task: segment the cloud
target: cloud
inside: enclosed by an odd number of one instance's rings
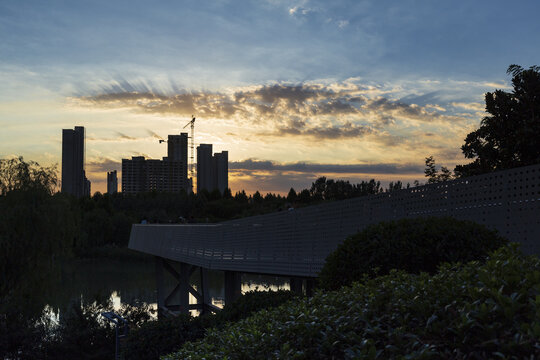
[[[115,160],[110,158],[102,157],[94,158],[86,162],[86,168],[88,172],[96,173],[112,171],[113,170],[121,170],[121,161]]]
[[[127,135],[120,132],[116,132],[116,133],[120,139],[129,140],[137,140],[137,138],[130,136]]]
[[[342,29],[346,27],[348,24],[349,26],[349,21],[347,20],[341,20],[337,21],[337,23],[338,27]]]
[[[279,128],[278,130],[270,135],[278,136],[295,135],[299,135],[312,137],[316,139],[331,139],[354,138],[358,138],[373,132],[369,127],[358,126],[354,126],[350,123],[347,123],[341,126],[315,127],[308,128],[291,126]]]
[[[147,129],[146,128],[147,133],[152,137],[159,140],[165,140],[165,139],[151,130]]]
[[[355,174],[415,174],[423,172],[423,167],[417,165],[409,164],[401,165],[403,164],[321,164],[304,162],[286,163],[280,163],[267,160],[248,159],[241,161],[235,161],[229,162],[229,169],[236,171],[252,171],[256,170],[263,171],[284,171],[302,173],[322,173]]]
[[[176,93],[166,94],[158,92],[138,83],[130,83],[123,79],[112,86],[105,86],[96,94],[71,98],[76,103],[85,107],[112,109],[126,109],[137,112],[155,114],[166,116],[170,115],[187,117],[193,115],[208,119],[218,119],[243,128],[251,128],[259,136],[280,137],[295,137],[328,141],[359,138],[386,132],[394,136],[402,136],[399,129],[414,124],[439,124],[442,128],[469,121],[475,114],[458,114],[452,111],[458,105],[448,107],[449,103],[437,103],[438,95],[432,91],[422,95],[393,97],[392,89],[363,83],[361,79],[349,79],[341,82],[317,81],[297,84],[279,83],[225,89],[220,92],[200,91],[189,92],[176,89]],[[121,140],[135,140],[133,137],[118,133]],[[158,134],[147,131],[150,136],[160,139]]]
[[[92,136],[88,136],[86,137],[86,141],[95,142],[114,142],[133,141],[137,141],[143,139],[143,138],[134,137],[120,132],[115,132],[116,137],[108,138],[100,138]]]
[[[480,112],[484,112],[485,110],[485,104],[479,103],[471,103],[455,102],[450,103],[453,107],[460,108],[470,111]]]
[[[414,104],[408,104],[397,101],[393,101],[386,98],[379,98],[369,102],[368,108],[378,114],[383,114],[386,116],[391,115],[394,117],[400,117],[405,119],[426,122],[431,122],[443,116],[439,112],[431,110],[430,109],[439,110],[436,108],[434,109],[434,105],[421,106]]]

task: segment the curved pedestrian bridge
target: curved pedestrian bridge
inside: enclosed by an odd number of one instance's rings
[[[298,279],[314,279],[321,269],[327,256],[348,236],[361,230],[367,225],[383,221],[422,216],[452,216],[459,219],[472,220],[497,230],[510,240],[520,242],[524,252],[540,254],[540,164],[461,179],[346,200],[332,202],[286,211],[212,224],[167,225],[155,224],[136,224],[132,227],[129,248],[154,255],[164,264],[178,263],[187,265],[183,271],[168,268],[170,272],[175,271],[178,278],[199,269],[203,278],[204,269],[224,270],[230,279],[230,299],[238,294],[239,285],[236,274],[249,273],[280,275]],[[203,303],[205,297],[199,293]]]

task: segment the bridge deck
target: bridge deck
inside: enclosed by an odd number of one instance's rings
[[[436,184],[433,184],[381,194],[328,203],[287,211],[206,225],[182,225],[136,224],[132,227],[129,248],[168,259],[212,269],[304,277],[316,277],[326,258],[346,236],[357,232],[369,224],[381,221],[420,216],[451,216],[475,221],[496,229],[510,240],[521,242],[523,252],[540,254],[540,164]]]

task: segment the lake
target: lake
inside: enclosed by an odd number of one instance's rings
[[[108,257],[86,259],[70,259],[59,262],[57,268],[48,279],[47,291],[34,294],[36,302],[43,304],[43,308],[50,319],[57,322],[62,315],[70,306],[77,305],[83,306],[95,302],[102,302],[111,301],[115,310],[125,304],[134,305],[147,304],[156,310],[157,302],[155,268],[154,258],[128,258],[116,259]],[[251,290],[266,290],[289,289],[289,279],[270,276],[243,274],[241,291],[244,293]],[[222,271],[209,271],[209,293],[213,304],[219,307],[224,306],[224,276]],[[196,302],[194,297],[190,294],[190,303]],[[193,279],[195,288],[197,279]],[[192,315],[198,315],[194,311]]]

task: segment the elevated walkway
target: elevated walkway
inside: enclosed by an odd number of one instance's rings
[[[225,270],[229,274],[250,273],[280,275],[301,279],[315,278],[324,264],[325,259],[346,237],[359,231],[368,225],[382,221],[424,216],[450,216],[460,219],[473,220],[495,230],[512,241],[521,242],[523,252],[540,254],[540,164],[477,176],[386,193],[333,202],[292,210],[212,224],[174,225],[148,224],[136,224],[132,227],[129,248],[154,255],[161,259],[190,265],[203,269]],[[238,294],[239,284],[233,280],[230,294]],[[228,275],[232,280],[236,275]]]

